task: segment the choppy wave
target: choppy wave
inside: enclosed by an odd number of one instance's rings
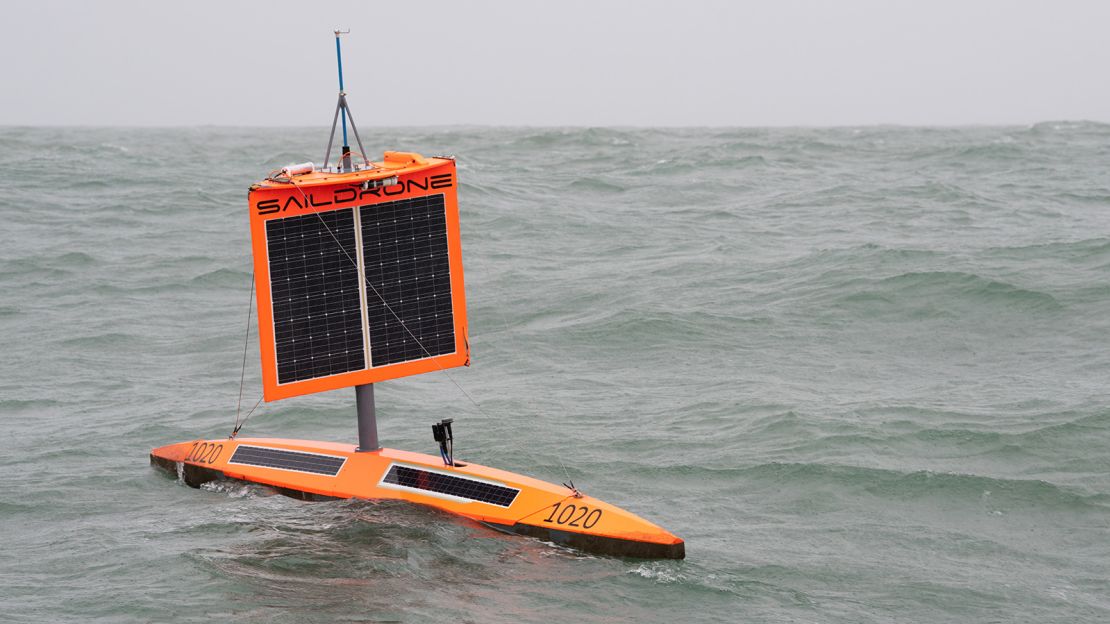
[[[1053,311],[1062,307],[1051,294],[1021,288],[1005,282],[987,279],[977,275],[961,272],[939,271],[905,273],[884,278],[870,283],[854,292],[843,296],[840,300],[846,303],[876,301],[905,304],[942,302],[946,305],[958,305],[961,300],[985,306],[993,306],[1005,311],[1029,310],[1034,311]]]
[[[687,561],[647,562],[591,557],[403,504],[297,502],[263,487],[221,482],[197,491],[150,471],[150,447],[201,436],[227,436],[235,418],[251,270],[244,188],[283,163],[319,159],[323,132],[317,128],[0,129],[0,164],[14,182],[0,197],[5,226],[0,258],[0,414],[8,442],[0,447],[0,515],[5,531],[0,602],[15,621],[153,621],[230,605],[215,616],[251,620],[540,621],[1104,621],[1110,500],[1110,244],[1105,207],[1110,196],[1110,126],[1079,120],[1000,128],[368,128],[366,145],[458,155],[472,367],[382,383],[377,396],[382,436],[389,446],[431,452],[427,424],[453,416],[459,457],[553,481],[571,478],[584,491],[649,519],[687,539]],[[343,390],[259,406],[245,434],[345,441],[354,437],[353,393]],[[252,406],[259,392],[256,333],[251,331],[243,396]]]

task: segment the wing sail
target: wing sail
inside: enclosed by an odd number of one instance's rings
[[[282,181],[269,181],[253,186],[249,196],[264,393],[268,401],[440,370],[469,363],[455,165],[451,159],[424,158],[414,154],[389,153],[376,169],[342,174],[313,172]]]

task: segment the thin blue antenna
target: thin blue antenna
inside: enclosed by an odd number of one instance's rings
[[[339,87],[340,95],[344,95],[344,87],[340,36],[343,34],[348,34],[350,30],[342,31],[338,29],[334,31],[335,37],[338,68]],[[346,109],[341,110],[342,118],[343,146],[344,153],[349,152],[349,148],[347,130],[347,120]]]

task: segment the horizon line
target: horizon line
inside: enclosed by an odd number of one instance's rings
[[[1066,124],[1110,125],[1110,120],[1102,121],[1095,119],[1064,119],[1048,119],[1032,122],[974,122],[945,124],[931,123],[904,123],[880,122],[853,124],[776,124],[754,125],[726,124],[673,125],[605,124],[494,124],[472,123],[376,125],[368,127],[379,129],[526,129],[597,129],[652,130],[725,129],[846,129],[875,128],[998,128],[1031,127],[1052,123]],[[177,124],[155,125],[132,124],[11,124],[0,123],[0,129],[97,129],[156,130],[208,128],[215,129],[317,129],[326,125],[211,124]]]

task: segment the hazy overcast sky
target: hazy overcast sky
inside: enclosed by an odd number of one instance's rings
[[[272,2],[194,1],[72,2],[0,0],[1,125],[328,125],[337,88],[332,30],[338,26],[352,30],[343,42],[347,89],[359,125],[715,125],[1004,124],[1066,119],[1110,120],[1110,1],[879,0],[726,2],[614,2],[548,1]]]

